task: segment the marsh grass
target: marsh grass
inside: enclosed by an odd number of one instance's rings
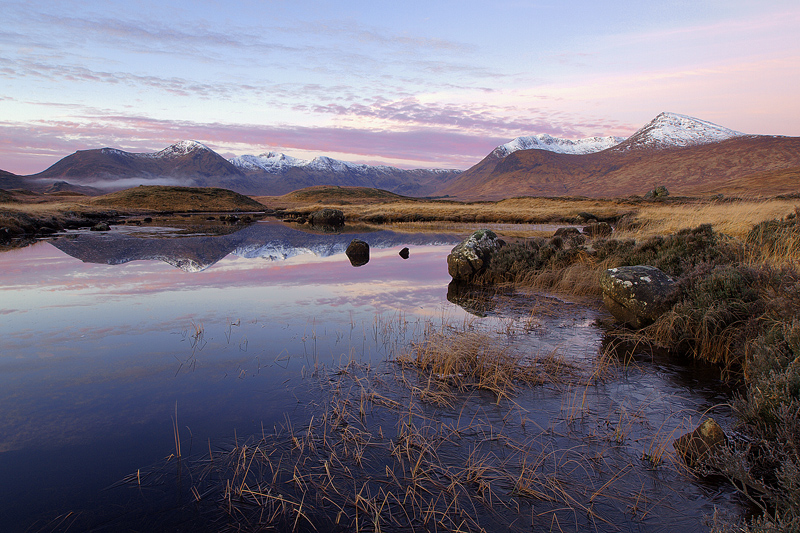
[[[390,346],[395,355],[377,367],[352,355],[333,367],[320,367],[305,380],[309,388],[308,416],[291,419],[244,439],[237,438],[202,455],[183,458],[184,506],[199,510],[203,521],[218,531],[441,531],[616,530],[620,515],[643,520],[658,512],[672,513],[659,498],[650,494],[652,470],[640,468],[641,453],[627,450],[647,426],[646,416],[635,409],[596,414],[588,398],[594,384],[620,369],[611,358],[598,357],[598,367],[580,368],[553,352],[534,354],[521,351],[514,341],[535,334],[520,316],[513,325],[498,319],[489,329],[473,320],[426,322],[418,330],[401,315],[390,320],[376,319],[370,332],[375,342]],[[545,427],[517,402],[517,397],[544,386],[567,399]],[[120,483],[145,491],[166,490],[175,475],[175,455],[160,465],[133,473]],[[661,455],[656,475],[681,476]],[[668,454],[657,432],[650,435],[653,453]],[[410,343],[393,343],[389,337],[407,335],[415,328]]]
[[[395,360],[404,369],[412,368],[420,372],[426,384],[426,393],[431,394],[431,390],[448,390],[452,388],[461,392],[474,389],[490,391],[498,400],[510,397],[520,384],[529,386],[555,382],[576,371],[576,367],[553,352],[541,355],[533,355],[519,351],[510,343],[504,343],[495,336],[490,335],[466,324],[457,329],[450,326],[434,329],[430,325],[422,341],[412,344],[411,350],[400,354]]]

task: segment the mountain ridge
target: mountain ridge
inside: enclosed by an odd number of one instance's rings
[[[458,199],[495,199],[523,195],[565,195],[597,196],[643,194],[644,184],[664,185],[684,194],[707,193],[717,187],[745,190],[751,187],[783,194],[792,188],[792,169],[800,167],[794,137],[748,135],[711,122],[671,112],[662,112],[629,137],[591,137],[576,140],[562,139],[543,134],[519,137],[500,145],[467,171],[439,169],[401,169],[381,165],[369,166],[321,156],[306,160],[275,152],[225,158],[198,141],[184,140],[152,153],[133,153],[113,148],[76,151],[42,172],[28,176],[0,173],[0,188],[29,188],[42,191],[48,189],[109,192],[143,184],[225,188],[251,196],[280,196],[301,188],[329,185],[375,188],[413,197],[448,196]],[[752,178],[760,173],[770,176],[763,184]]]
[[[54,182],[71,184],[75,189],[85,192],[90,188],[102,192],[112,192],[139,185],[176,185],[194,187],[223,187],[242,194],[268,196],[282,195],[300,188],[319,185],[337,185],[364,186],[384,189],[410,196],[426,196],[461,172],[454,170],[430,169],[407,170],[386,166],[360,165],[323,156],[307,161],[280,154],[271,153],[254,156],[249,155],[226,159],[202,143],[185,139],[154,153],[133,153],[110,147],[76,151],[40,173],[19,177],[13,183],[37,190],[43,190]]]

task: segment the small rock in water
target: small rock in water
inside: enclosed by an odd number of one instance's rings
[[[369,261],[369,245],[365,241],[358,239],[353,239],[346,249],[346,254],[351,263],[352,266],[356,267],[366,265]]]
[[[701,423],[693,432],[685,434],[674,441],[673,446],[678,453],[690,468],[706,467],[710,466],[709,461],[725,444],[727,440],[725,433],[715,420],[708,418]]]
[[[110,231],[110,226],[106,223],[102,222],[96,224],[89,229],[92,231]]]
[[[607,270],[601,274],[600,283],[606,308],[619,320],[634,328],[641,328],[653,322],[671,307],[675,280],[656,267],[642,265],[613,268]]]
[[[406,259],[408,259],[410,254],[409,249],[410,248],[405,247],[404,248],[400,250],[399,254],[401,258]]]

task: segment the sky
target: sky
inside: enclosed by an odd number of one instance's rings
[[[143,1],[0,0],[0,169],[23,175],[39,172],[76,150],[112,147],[134,152],[154,152],[185,138],[202,142],[225,157],[274,151],[306,159],[322,155],[360,163],[387,164],[404,168],[470,168],[497,146],[518,136],[544,133],[567,139],[613,135],[627,137],[664,110],[691,116],[747,133],[800,136],[800,4],[795,0],[663,0],[655,3],[638,0],[494,0],[316,1],[176,0]]]

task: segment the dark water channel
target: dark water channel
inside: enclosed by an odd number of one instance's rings
[[[194,480],[191,461],[209,452],[219,454],[264,435],[286,433],[288,427],[311,427],[333,394],[355,406],[353,383],[406,408],[390,409],[373,399],[362,422],[387,429],[386,441],[398,442],[403,430],[398,418],[419,419],[418,425],[451,428],[446,445],[438,446],[439,476],[480,456],[491,459],[474,489],[483,499],[471,508],[480,527],[541,531],[707,531],[707,519],[718,507],[735,515],[743,511],[737,495],[721,480],[699,479],[682,469],[670,442],[710,413],[725,426],[731,424],[726,395],[714,369],[688,364],[665,355],[620,348],[600,357],[609,342],[601,323],[607,317],[595,302],[581,303],[545,294],[487,294],[450,288],[445,257],[459,236],[443,234],[403,234],[384,231],[350,234],[310,233],[275,222],[260,222],[230,234],[175,236],[172,230],[115,229],[107,234],[78,232],[0,254],[0,528],[4,531],[211,531],[223,529],[215,490]],[[424,379],[413,375],[400,387],[394,359],[431,328],[454,332],[481,331],[516,350],[538,356],[553,353],[574,368],[568,378],[516,390],[505,400],[477,391],[455,393],[448,405],[418,401],[407,385]],[[369,263],[354,269],[343,253],[352,238],[364,239],[372,247]],[[394,457],[382,453],[377,438],[365,476],[375,478]],[[530,493],[511,487],[499,470],[521,480],[534,471]],[[158,484],[131,483],[132,475],[150,477],[165,467]],[[182,472],[172,467],[178,445],[186,462]],[[405,246],[411,250],[406,261],[397,254]],[[443,529],[429,523],[419,530]]]

